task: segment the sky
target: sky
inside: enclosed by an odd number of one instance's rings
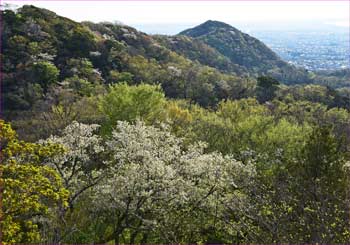
[[[68,1],[20,1],[8,0],[3,2],[19,5],[30,4],[40,7],[46,8],[55,12],[60,15],[67,17],[76,21],[91,21],[96,22],[107,21],[111,22],[118,21],[137,28],[147,33],[174,34],[182,30],[199,24],[209,19],[214,20],[222,21],[248,32],[251,28],[255,30],[262,29],[272,30],[301,29],[339,29],[348,30],[349,22],[349,1],[185,1]]]

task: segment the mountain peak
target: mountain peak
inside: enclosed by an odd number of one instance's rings
[[[183,31],[178,35],[186,35],[194,37],[198,37],[220,29],[225,29],[229,31],[236,31],[237,29],[226,23],[218,21],[212,20],[207,20],[207,21],[199,25],[189,29]]]
[[[220,21],[212,20],[207,20],[207,21],[201,24],[200,26],[210,27],[223,28],[232,28],[232,26],[226,23]]]

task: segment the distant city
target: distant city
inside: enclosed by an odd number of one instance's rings
[[[349,63],[350,61],[350,49],[349,32],[329,31],[322,32],[322,31],[313,32],[301,31],[289,31],[285,32],[279,31],[256,31],[249,34],[261,40],[279,55],[283,59],[297,66],[300,66],[312,71],[341,69],[350,67]]]

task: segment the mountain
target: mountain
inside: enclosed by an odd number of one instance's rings
[[[234,63],[245,67],[251,71],[259,72],[276,67],[282,67],[287,65],[287,63],[283,61],[271,50],[263,43],[257,39],[248,35],[229,25],[218,21],[209,20],[204,23],[193,28],[182,31],[180,35],[190,36],[191,37],[204,42],[218,51],[223,55],[227,57]]]
[[[186,30],[175,36],[149,35],[126,25],[111,23],[76,22],[58,15],[51,11],[33,6],[26,5],[14,11],[7,9],[1,11],[3,24],[1,55],[2,63],[2,105],[6,105],[1,111],[8,117],[22,116],[24,111],[28,112],[35,109],[42,110],[58,103],[58,96],[69,97],[57,93],[73,93],[74,100],[81,97],[95,95],[106,89],[106,85],[123,82],[130,84],[148,83],[160,85],[167,97],[188,100],[206,107],[214,107],[223,99],[240,99],[254,96],[257,76],[268,75],[286,84],[297,84],[316,83],[338,88],[349,87],[348,73],[321,75],[311,73],[288,64],[282,60],[263,43],[227,24],[216,21],[208,21],[196,27]]]
[[[8,119],[23,115],[23,111],[27,112],[36,109],[50,108],[53,102],[57,104],[57,94],[62,92],[73,93],[75,97],[88,96],[95,94],[107,85],[122,82],[133,84],[147,83],[160,85],[168,97],[185,99],[204,106],[214,106],[221,100],[225,98],[237,99],[252,96],[255,82],[254,78],[239,77],[235,72],[225,72],[215,68],[216,62],[204,64],[182,54],[180,50],[173,51],[163,44],[157,37],[146,34],[128,26],[106,22],[102,23],[95,23],[87,22],[79,23],[60,16],[51,11],[33,6],[26,5],[14,11],[10,10],[2,10],[3,29],[1,54],[3,67],[2,94],[1,98],[4,106],[2,111]],[[201,54],[203,59],[209,60],[213,57],[218,57],[231,66],[235,67],[230,61],[215,50],[204,43],[189,41],[190,46],[209,47],[207,58],[205,53]]]
[[[217,21],[208,20],[202,24],[190,29],[185,30],[179,33],[180,36],[187,36],[204,43],[208,45],[230,60],[234,64],[238,66],[243,67],[253,76],[260,75],[270,75],[288,84],[297,83],[304,83],[309,81],[309,77],[306,70],[297,68],[284,61],[262,42],[255,38],[225,23]]]

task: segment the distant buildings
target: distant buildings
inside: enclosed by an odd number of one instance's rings
[[[350,67],[349,61],[350,49],[349,34],[341,32],[307,32],[303,31],[299,32],[295,32],[259,31],[259,32],[252,34],[264,42],[282,58],[292,64],[303,67],[309,70],[329,70],[340,69]]]

